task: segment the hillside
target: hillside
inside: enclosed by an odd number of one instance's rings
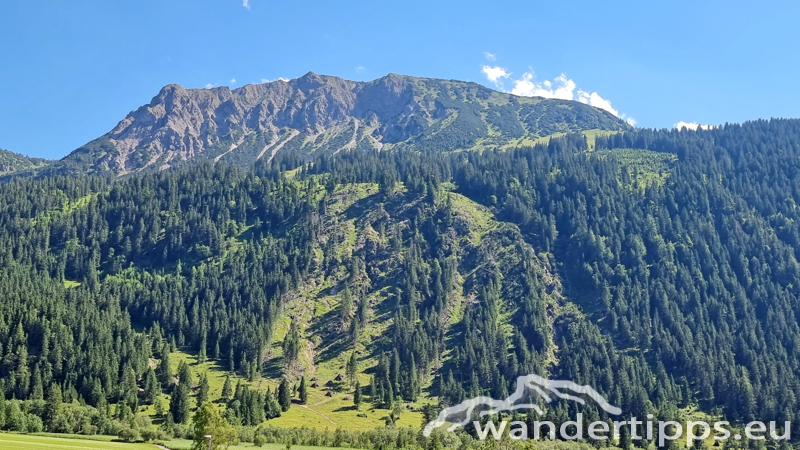
[[[127,174],[145,169],[158,170],[179,165],[183,162],[209,160],[248,166],[261,159],[271,160],[278,152],[303,156],[359,149],[385,149],[412,148],[422,151],[447,151],[504,147],[529,143],[540,137],[571,131],[629,129],[625,123],[607,112],[578,102],[514,96],[494,91],[475,83],[414,77],[392,74],[370,82],[354,82],[335,77],[309,73],[299,78],[246,86],[232,90],[225,86],[206,89],[187,89],[175,84],[166,86],[147,104],[133,111],[108,133],[75,150],[53,167],[54,172],[112,171],[117,174]]]
[[[0,148],[0,176],[16,172],[29,170],[45,166],[51,162],[41,158],[32,158]]]
[[[344,152],[315,152],[307,160],[283,153],[246,167],[213,161],[133,175],[114,182],[103,176],[14,179],[0,186],[0,362],[0,389],[9,403],[50,431],[75,432],[84,426],[75,417],[93,417],[89,431],[116,430],[114,421],[146,431],[151,419],[165,434],[182,436],[197,401],[214,400],[227,421],[252,431],[295,426],[363,431],[388,423],[392,433],[416,433],[420,422],[438,409],[480,395],[505,398],[519,375],[536,374],[590,385],[627,414],[681,420],[701,413],[741,424],[750,420],[792,420],[800,405],[800,316],[800,218],[793,202],[800,165],[800,120],[771,120],[697,131],[636,130],[613,133],[568,133],[535,143],[478,152],[422,152],[400,145],[392,152],[360,147]],[[563,401],[546,407],[545,418],[559,424],[570,419],[576,404]],[[64,402],[62,416],[35,415],[52,398]],[[591,403],[581,410],[591,420],[609,417]],[[232,386],[224,397],[221,385],[229,375]],[[356,381],[361,387],[361,405],[355,407]],[[377,437],[363,445],[379,448]]]

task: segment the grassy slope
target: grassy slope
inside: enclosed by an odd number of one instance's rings
[[[267,364],[261,378],[251,383],[241,376],[230,373],[234,387],[238,380],[259,390],[275,389],[284,370],[281,346],[293,317],[301,324],[303,347],[298,366],[288,369],[289,376],[297,380],[302,373],[310,386],[312,378],[318,378],[319,388],[309,387],[309,399],[306,405],[295,404],[279,418],[268,421],[269,425],[287,427],[303,426],[333,430],[340,427],[350,430],[369,430],[383,425],[389,410],[374,408],[366,401],[358,412],[353,404],[351,388],[347,382],[336,382],[332,389],[325,385],[346,372],[344,368],[352,351],[351,347],[343,342],[345,333],[338,323],[339,290],[348,273],[345,264],[351,259],[354,249],[359,249],[367,238],[381,239],[369,223],[377,210],[385,209],[391,218],[386,221],[387,236],[392,225],[404,222],[403,213],[417,205],[420,199],[407,196],[401,186],[394,198],[384,202],[380,197],[377,184],[359,184],[338,187],[323,219],[328,230],[338,230],[339,242],[336,250],[343,264],[326,275],[318,272],[293,294],[274,332]],[[368,324],[363,330],[358,344],[359,380],[366,391],[370,378],[365,372],[375,365],[385,342],[386,331],[391,325],[394,298],[389,295],[397,273],[384,273],[385,285],[371,286],[366,295],[371,305]],[[491,232],[503,228],[488,209],[457,193],[449,193],[461,231],[457,243],[465,255],[481,244]],[[211,400],[219,399],[227,372],[222,361],[210,360],[198,365],[195,354],[178,351],[171,354],[172,369],[176,371],[180,361],[184,359],[190,366],[197,381],[201,372],[208,374]],[[450,324],[458,323],[463,315],[463,308],[470,293],[464,290],[465,282],[475,275],[484,263],[475,261],[457,275],[458,286],[448,300],[451,311]],[[412,404],[407,404],[397,425],[418,428],[423,420],[418,408],[433,401],[426,390],[434,379],[431,375],[425,382],[422,396]],[[140,411],[151,416],[154,423],[159,423],[152,405],[140,407]],[[162,400],[165,407],[169,404],[169,397],[164,393]],[[325,235],[320,237],[321,245],[331,236]],[[443,193],[452,189],[452,185],[444,185]],[[450,337],[448,347],[456,344]],[[333,392],[332,396],[325,395],[328,390]],[[316,252],[322,254],[321,247]]]

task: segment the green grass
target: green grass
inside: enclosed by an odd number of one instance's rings
[[[657,152],[644,149],[620,148],[607,150],[601,150],[591,153],[597,157],[602,158],[613,156],[630,175],[631,182],[628,188],[643,188],[652,185],[660,185],[664,183],[678,157],[675,153]]]
[[[227,450],[255,449],[270,450],[286,450],[286,444],[270,443],[265,444],[261,447],[256,447],[251,443],[240,443],[237,445],[230,445]],[[159,441],[159,444],[164,445],[171,450],[189,450],[191,447],[192,441],[184,439],[174,439],[169,441]],[[291,450],[334,450],[334,448],[328,447],[318,447],[293,445]],[[151,445],[150,450],[156,450],[156,447]]]
[[[92,449],[115,450],[113,449],[130,450],[153,450],[157,448],[153,444],[114,442],[115,437],[105,436],[72,436],[68,435],[56,437],[49,435],[35,435],[4,433],[0,433],[0,449],[30,450],[47,449],[60,449],[69,450]]]
[[[71,435],[58,435],[46,433],[34,434],[0,433],[0,449],[29,450],[49,449],[58,450],[92,450],[96,449],[107,450],[157,450],[156,444],[151,443],[127,443],[118,441],[116,437],[97,435],[93,436]],[[159,439],[158,443],[165,446],[171,450],[187,450],[191,448],[192,441],[184,439],[174,439],[165,441]],[[228,447],[229,450],[235,450],[260,448],[266,450],[285,450],[286,445],[275,443],[266,444],[261,447],[256,447],[251,443],[242,443]],[[292,450],[334,450],[328,447],[320,447],[300,446],[294,445]]]

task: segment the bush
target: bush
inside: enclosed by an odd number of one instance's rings
[[[25,432],[27,431],[27,423],[26,416],[20,409],[18,402],[12,401],[7,403],[6,410],[6,429],[10,431]]]
[[[126,442],[132,442],[136,441],[140,439],[140,435],[138,431],[132,428],[126,424],[123,424],[118,427],[117,436],[121,439]]]
[[[254,442],[256,432],[253,427],[249,427],[239,426],[241,427],[236,427],[236,431],[239,439],[242,442]]]
[[[27,414],[26,419],[27,433],[37,433],[42,432],[44,427],[41,418],[33,414]]]
[[[255,447],[261,447],[267,443],[267,439],[262,435],[260,434],[256,434],[253,441]]]
[[[140,430],[141,436],[144,441],[151,441],[162,438],[159,436],[159,432],[150,428],[146,428],[148,429],[142,429]]]

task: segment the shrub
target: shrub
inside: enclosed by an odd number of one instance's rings
[[[140,439],[140,435],[138,431],[132,428],[126,424],[123,424],[118,427],[117,436],[121,439],[126,442],[132,442],[136,441]]]

